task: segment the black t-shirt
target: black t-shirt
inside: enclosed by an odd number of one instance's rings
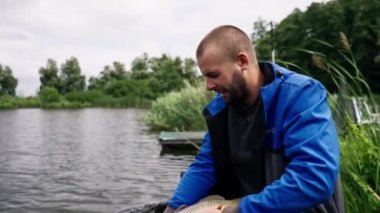
[[[231,155],[232,162],[234,166],[236,174],[240,183],[242,193],[244,195],[261,192],[265,185],[265,164],[264,160],[265,146],[265,122],[263,105],[261,96],[260,94],[252,105],[248,106],[229,105],[228,114],[228,131]],[[268,84],[273,81],[274,77],[272,67],[266,63],[260,63],[260,69],[264,76],[264,85]]]

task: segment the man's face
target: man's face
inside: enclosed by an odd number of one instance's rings
[[[206,86],[207,90],[211,90],[221,94],[224,100],[228,103],[235,104],[244,102],[248,95],[248,90],[246,87],[246,83],[243,77],[240,66],[234,61],[228,59],[215,50],[207,50],[198,60],[199,67],[203,75],[206,79]]]

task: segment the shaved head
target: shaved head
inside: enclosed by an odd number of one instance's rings
[[[229,103],[250,104],[254,103],[259,93],[260,89],[264,81],[264,77],[259,67],[255,52],[248,35],[238,28],[230,25],[224,25],[216,28],[211,31],[202,39],[197,48],[196,54],[198,65],[202,74],[206,79],[206,88],[221,94],[224,100]]]
[[[207,48],[217,48],[220,52],[225,58],[230,60],[234,60],[240,52],[244,52],[248,54],[251,58],[253,62],[256,62],[256,57],[254,49],[249,38],[247,34],[238,28],[230,25],[224,25],[218,27],[214,29],[205,36],[197,47],[196,54],[197,59],[201,58]]]

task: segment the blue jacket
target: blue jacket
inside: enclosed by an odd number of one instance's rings
[[[268,185],[259,193],[246,196],[242,198],[239,207],[240,212],[298,212],[315,206],[329,199],[333,193],[339,168],[339,143],[335,125],[327,101],[326,91],[322,84],[311,78],[295,73],[272,63],[275,78],[271,83],[261,88],[260,94],[263,101],[265,116],[265,124],[270,142],[269,146],[274,150],[282,150],[288,163],[282,176]],[[215,172],[210,133],[206,133],[201,149],[181,180],[172,198],[167,204],[173,208],[177,208],[182,204],[191,205],[207,195],[215,183]],[[208,105],[206,109],[212,116],[216,116],[223,109],[227,106],[221,96],[217,95]]]

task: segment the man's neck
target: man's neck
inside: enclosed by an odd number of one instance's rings
[[[256,100],[260,92],[260,88],[263,86],[265,79],[265,77],[263,73],[257,65],[257,69],[256,69],[251,72],[252,74],[251,78],[250,76],[250,81],[247,81],[249,91],[249,95],[243,105],[248,106],[253,104]]]

